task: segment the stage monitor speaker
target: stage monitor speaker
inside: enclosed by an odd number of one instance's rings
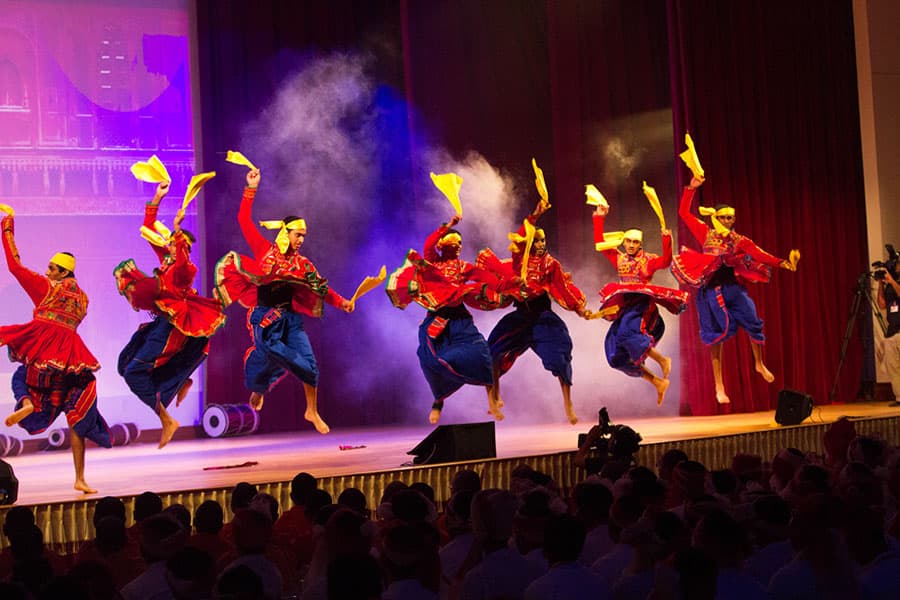
[[[798,425],[812,414],[813,402],[812,396],[795,390],[784,389],[779,392],[775,417],[775,421],[781,425]]]
[[[407,453],[414,456],[413,464],[431,464],[464,461],[496,457],[495,429],[494,421],[488,422],[439,426],[426,437],[414,448]]]
[[[15,503],[17,499],[19,483],[10,464],[0,458],[0,505],[7,505]]]

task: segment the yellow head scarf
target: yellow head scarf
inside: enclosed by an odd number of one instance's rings
[[[449,232],[440,238],[436,245],[438,248],[442,248],[447,245],[454,244],[461,245],[462,241],[461,235],[456,232]]]
[[[623,236],[623,240],[631,240],[635,241],[642,242],[642,231],[638,229],[629,229],[624,232]]]
[[[284,255],[290,247],[289,231],[298,230],[305,235],[307,230],[305,220],[301,218],[297,218],[287,223],[281,220],[260,221],[260,226],[271,230],[278,229],[279,231],[276,237],[275,242],[279,250]]]
[[[700,206],[699,209],[700,214],[704,216],[709,216],[716,232],[721,235],[726,235],[731,231],[722,224],[717,217],[724,216],[735,216],[735,211],[733,207],[727,206],[718,209]]]
[[[58,252],[50,260],[50,262],[74,274],[76,263],[74,257],[66,253]]]

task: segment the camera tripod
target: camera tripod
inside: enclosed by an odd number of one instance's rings
[[[866,272],[859,275],[841,345],[839,359],[829,396],[830,402],[834,402],[840,373],[846,357],[846,353],[859,312],[863,305],[863,298],[866,299],[877,322],[881,329],[883,334],[888,330],[884,318],[871,294],[871,288],[869,282],[870,273]],[[874,367],[874,341],[868,327],[862,335],[865,356],[872,358],[871,363]],[[868,388],[873,388],[875,380],[874,373],[872,373],[871,381],[860,381],[860,396]],[[868,394],[872,394],[871,390],[867,390]]]

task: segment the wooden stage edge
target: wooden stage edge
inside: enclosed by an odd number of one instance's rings
[[[504,422],[496,424],[497,457],[459,463],[413,466],[408,452],[433,430],[433,426],[388,427],[334,431],[324,437],[312,431],[212,439],[176,440],[160,451],[154,443],[139,443],[111,449],[89,448],[87,454],[87,479],[100,493],[86,496],[72,489],[73,475],[70,451],[41,452],[6,458],[19,481],[18,505],[32,505],[49,544],[70,546],[93,535],[90,518],[95,500],[108,494],[124,499],[130,516],[135,496],[150,489],[163,497],[164,506],[178,501],[192,510],[204,500],[215,499],[228,508],[228,492],[237,482],[246,481],[275,496],[284,507],[289,507],[290,480],[301,470],[313,474],[334,497],[349,486],[363,490],[373,509],[384,487],[393,480],[424,481],[435,487],[438,501],[444,501],[451,477],[462,465],[481,471],[486,487],[508,485],[510,470],[523,462],[552,475],[562,488],[568,489],[584,477],[572,463],[578,435],[594,423],[580,423],[575,426],[561,423],[519,424]],[[842,416],[851,417],[859,433],[870,434],[900,445],[900,409],[881,403],[857,403],[817,406],[801,425],[786,427],[774,423],[774,411],[703,417],[662,417],[630,419],[624,422],[642,435],[643,443],[636,457],[641,464],[653,466],[664,451],[677,446],[710,468],[726,468],[737,451],[758,454],[768,461],[782,447],[792,446],[807,451],[822,452],[822,436],[830,424]]]
[[[160,451],[152,441],[109,449],[89,448],[87,452],[87,479],[102,495],[131,496],[149,490],[164,494],[229,487],[242,480],[257,484],[289,482],[297,472],[307,471],[319,478],[342,477],[427,468],[428,464],[413,466],[407,452],[433,430],[433,425],[339,430],[323,436],[311,431],[235,437],[176,440]],[[774,423],[774,411],[702,417],[662,417],[630,419],[624,422],[644,437],[638,459],[641,464],[654,464],[648,458],[653,446],[683,442],[711,444],[717,438],[754,434],[791,439],[803,429],[833,422],[842,416],[864,421],[900,416],[900,408],[870,403],[815,406],[812,415],[797,427],[783,427]],[[12,465],[20,483],[18,504],[39,504],[96,500],[96,495],[83,495],[70,488],[73,474],[69,450],[30,453],[5,459]],[[520,425],[496,423],[497,461],[574,452],[578,433],[587,431],[593,423],[548,423]],[[711,468],[728,466],[717,461]],[[256,462],[251,466],[237,467],[245,462]],[[809,449],[820,450],[821,441]],[[890,427],[880,435],[888,438]],[[356,449],[339,450],[348,446]]]

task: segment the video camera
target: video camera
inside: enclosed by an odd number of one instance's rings
[[[871,275],[874,280],[880,281],[885,279],[885,272],[889,272],[895,280],[897,277],[897,270],[898,260],[900,257],[892,244],[886,244],[885,248],[888,254],[888,260],[884,261],[876,261],[870,264],[877,270],[872,271]]]

